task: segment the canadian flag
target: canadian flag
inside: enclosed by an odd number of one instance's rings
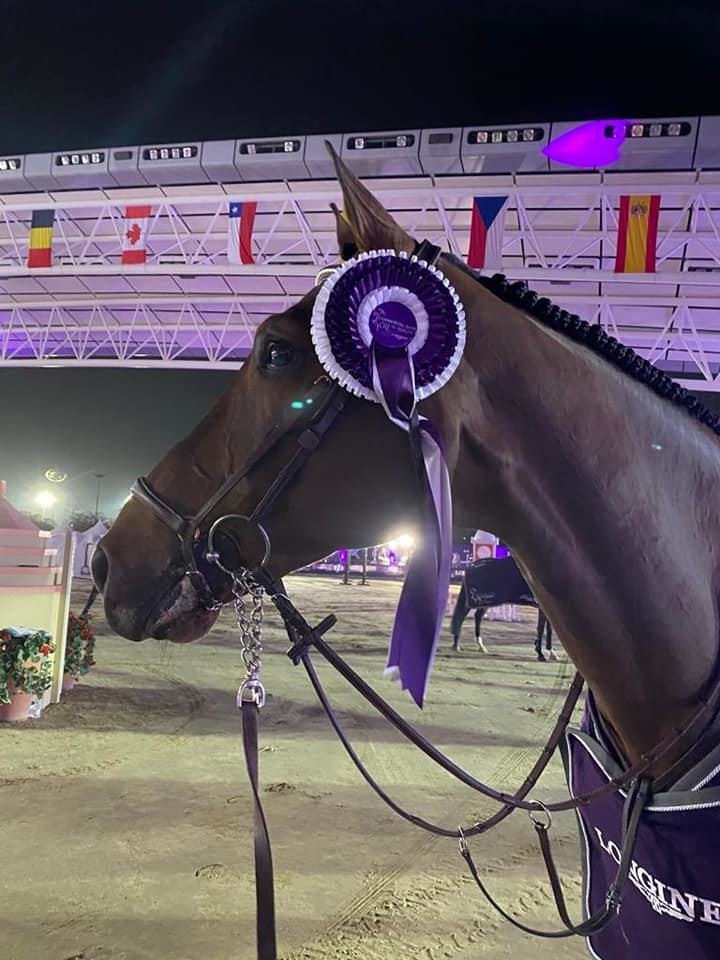
[[[151,211],[150,206],[127,206],[121,261],[122,264],[142,264],[146,262],[146,245],[148,222]]]

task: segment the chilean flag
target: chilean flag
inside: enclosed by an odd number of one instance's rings
[[[146,246],[148,227],[148,221],[150,217],[151,206],[127,206],[126,211],[125,230],[123,236],[123,241],[121,261],[122,265],[145,264],[147,252]]]
[[[475,269],[498,270],[502,268],[502,246],[506,208],[509,197],[482,196],[473,198],[469,249],[468,254],[468,265]]]
[[[229,203],[228,220],[228,262],[238,264],[251,264],[255,263],[252,252],[252,236],[257,205],[255,201]]]

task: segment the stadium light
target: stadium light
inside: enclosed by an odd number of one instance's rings
[[[56,498],[54,494],[46,490],[38,492],[35,499],[37,504],[44,509],[49,509],[54,505]]]

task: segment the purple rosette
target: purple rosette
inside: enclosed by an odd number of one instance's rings
[[[369,400],[381,402],[373,389],[369,358],[373,332],[377,330],[381,310],[404,308],[406,323],[410,313],[416,330],[406,345],[412,355],[417,399],[423,399],[444,385],[457,367],[464,347],[465,329],[463,308],[455,291],[439,269],[415,258],[389,251],[374,251],[347,262],[326,281],[319,292],[313,315],[312,335],[318,354],[329,373],[350,391]]]
[[[439,436],[431,423],[416,412],[416,403],[440,389],[452,376],[462,357],[465,341],[464,312],[456,292],[438,268],[414,257],[385,250],[366,253],[342,265],[321,286],[313,311],[311,331],[316,353],[327,372],[347,390],[363,398],[382,404],[390,420],[408,433],[417,468],[423,519],[421,541],[411,560],[396,613],[388,660],[388,671],[396,676],[418,704],[422,705],[444,615],[450,576],[452,517],[449,477]]]

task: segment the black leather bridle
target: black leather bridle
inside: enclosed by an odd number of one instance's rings
[[[150,508],[158,518],[176,534],[180,542],[186,575],[198,593],[202,602],[211,610],[222,606],[222,601],[216,596],[198,562],[202,562],[210,520],[225,499],[238,485],[277,445],[296,425],[284,426],[278,422],[274,424],[250,458],[227,478],[193,515],[184,515],[178,512],[157,493],[145,477],[140,477],[131,487],[131,495]],[[266,565],[269,558],[269,538],[262,523],[279,496],[287,488],[320,443],[346,404],[350,394],[323,374],[314,384],[308,399],[312,401],[313,414],[298,437],[295,450],[249,515],[226,514],[222,521],[231,519],[246,523],[258,530],[265,543],[265,554],[262,565]],[[231,531],[225,529],[224,534],[236,544]]]
[[[214,592],[198,563],[205,558],[207,540],[202,536],[204,527],[209,528],[208,520],[225,499],[250,472],[292,429],[276,422],[249,459],[226,479],[211,497],[191,516],[181,514],[162,498],[145,477],[139,477],[131,487],[131,495],[151,509],[157,517],[177,535],[181,545],[185,574],[189,578],[201,601],[209,609],[216,609],[224,604]],[[263,521],[279,496],[288,486],[320,443],[349,399],[349,393],[324,374],[313,385],[313,391],[320,396],[310,396],[314,413],[297,439],[296,450],[249,515],[227,514],[222,519],[244,522],[257,529],[265,544],[265,555],[261,566],[265,566],[269,558],[270,542]],[[435,265],[442,252],[440,248],[425,240],[417,244],[413,256]],[[334,272],[335,267],[323,269],[315,280],[317,285]],[[230,530],[226,529],[222,533],[237,547],[237,542]],[[225,566],[219,565],[226,573],[230,572]]]

